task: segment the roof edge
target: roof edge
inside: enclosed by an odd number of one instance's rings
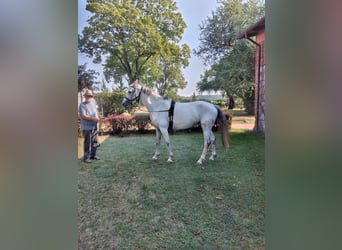
[[[248,28],[242,33],[237,37],[237,39],[241,39],[250,37],[255,36],[258,32],[259,31],[265,28],[265,15],[264,17],[259,20],[259,21],[252,25]]]

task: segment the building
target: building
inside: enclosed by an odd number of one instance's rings
[[[238,39],[247,39],[251,42],[256,46],[255,67],[255,103],[254,107],[255,111],[255,123],[254,130],[257,131],[265,132],[265,100],[266,102],[265,93],[265,60],[265,16],[256,23],[251,26],[243,33],[239,35]],[[251,38],[256,37],[253,39]]]

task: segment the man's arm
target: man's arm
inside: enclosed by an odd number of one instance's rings
[[[94,117],[87,114],[86,109],[83,104],[80,104],[79,108],[79,112],[80,116],[82,119],[91,121],[98,122],[99,120],[97,115],[97,111],[96,113],[96,116]]]
[[[88,120],[98,122],[99,120],[98,114],[96,114],[96,117],[93,117],[86,114],[81,114],[81,117],[86,120]]]

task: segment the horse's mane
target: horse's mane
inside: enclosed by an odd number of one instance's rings
[[[141,84],[140,83],[142,90],[142,92],[145,94],[149,96],[153,94],[153,95],[157,95],[158,94],[154,92],[154,94],[152,90],[145,86]]]
[[[134,85],[140,85],[141,87],[142,92],[147,95],[150,96],[152,95],[157,98],[162,99],[168,99],[167,97],[161,96],[155,91],[147,87],[143,84],[137,81],[136,82],[135,80]]]

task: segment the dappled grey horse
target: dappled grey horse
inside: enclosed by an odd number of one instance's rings
[[[209,159],[214,160],[216,156],[216,141],[212,128],[216,122],[218,123],[222,141],[222,144],[225,149],[229,146],[229,138],[226,117],[223,112],[219,107],[204,101],[198,101],[186,103],[174,103],[174,101],[166,99],[136,81],[128,86],[126,95],[122,103],[125,108],[136,103],[141,99],[143,104],[148,110],[150,114],[151,123],[156,127],[156,136],[157,140],[156,145],[156,150],[152,158],[152,159],[157,160],[160,153],[160,146],[161,134],[164,138],[169,156],[167,162],[173,162],[173,151],[172,153],[168,129],[171,124],[173,130],[177,130],[190,128],[199,123],[202,129],[204,141],[202,153],[197,163],[202,164],[205,158],[209,146],[211,145],[212,153]]]

